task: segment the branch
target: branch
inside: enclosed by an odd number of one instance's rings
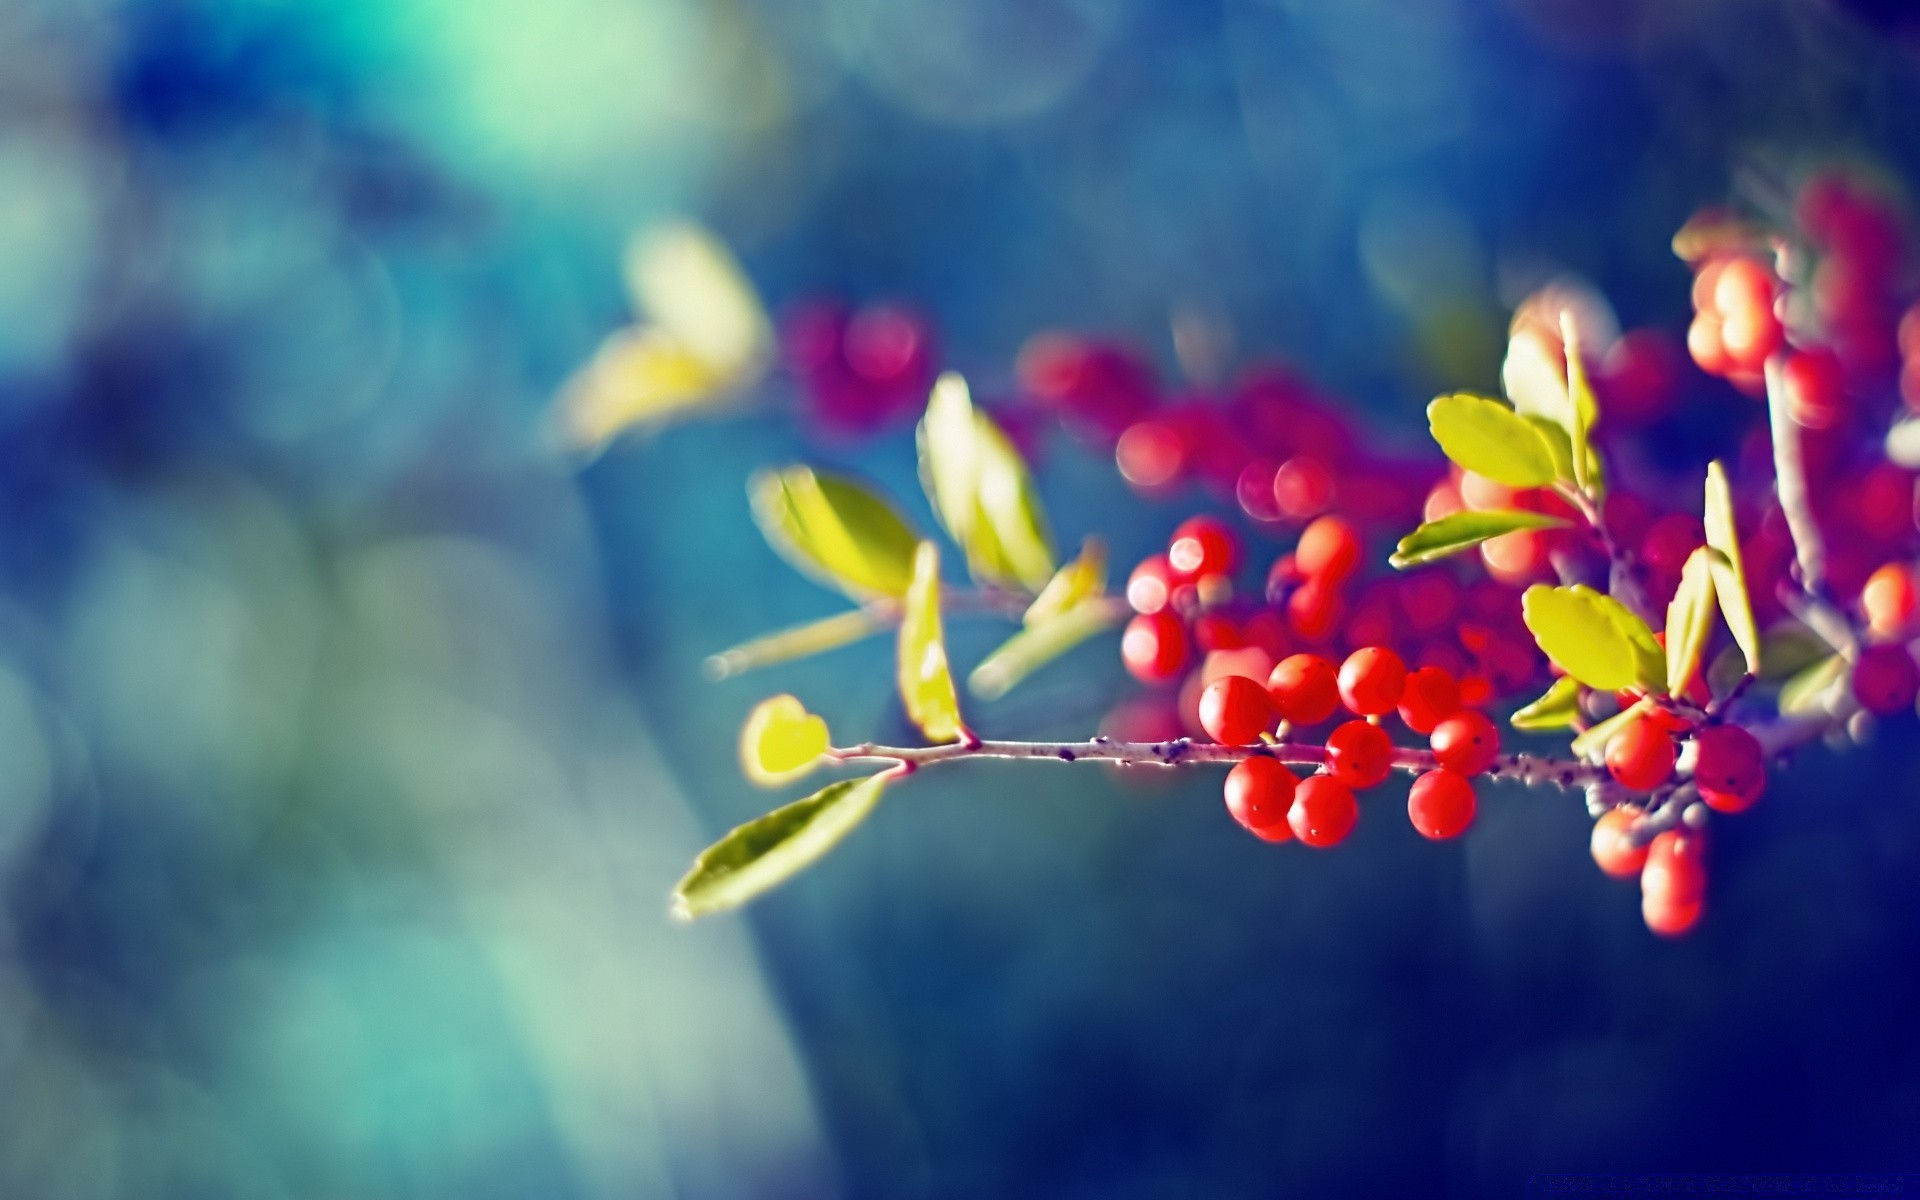
[[[1783,359],[1778,353],[1764,363],[1768,412],[1778,496],[1795,550],[1800,585],[1810,598],[1818,600],[1824,588],[1824,543],[1812,511],[1798,429],[1788,413],[1784,394]]]
[[[839,762],[886,761],[909,773],[923,766],[964,759],[1004,759],[1049,760],[1067,763],[1090,761],[1127,765],[1168,767],[1207,764],[1231,765],[1255,757],[1272,757],[1286,764],[1317,766],[1326,763],[1326,748],[1316,744],[1288,742],[1251,746],[1226,746],[1183,738],[1158,742],[1126,742],[1097,737],[1083,742],[981,741],[971,744],[965,742],[926,747],[890,747],[867,743],[828,751],[828,757]],[[1549,784],[1562,788],[1582,788],[1609,778],[1604,766],[1526,753],[1501,755],[1485,775],[1535,785]],[[1425,772],[1439,766],[1432,751],[1396,747],[1389,763],[1393,768],[1411,773]]]

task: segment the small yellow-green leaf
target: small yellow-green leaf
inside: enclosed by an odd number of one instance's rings
[[[1591,431],[1598,418],[1598,405],[1586,373],[1576,322],[1571,311],[1562,311],[1561,329],[1567,367],[1568,427],[1575,484],[1597,501],[1601,498],[1601,480],[1597,456],[1591,444]]]
[[[1023,614],[1023,625],[1032,626],[1046,623],[1089,598],[1099,595],[1106,586],[1107,559],[1104,544],[1100,539],[1091,537],[1086,539],[1078,556],[1058,570]]]
[[[1544,487],[1559,479],[1553,448],[1538,427],[1506,405],[1491,398],[1465,393],[1437,397],[1427,408],[1431,432],[1443,451],[1454,463],[1512,488]]]
[[[1847,671],[1846,659],[1836,654],[1821,660],[1797,672],[1783,684],[1778,699],[1778,707],[1781,714],[1787,716],[1803,715],[1827,707],[1835,685],[1845,678]]]
[[[1002,430],[988,416],[974,408],[964,379],[951,371],[937,379],[917,434],[922,480],[937,517],[966,555],[970,574],[984,582],[1036,592],[1045,587],[1056,569],[1050,539],[1027,466]]]
[[[1402,569],[1427,563],[1473,547],[1493,537],[1517,531],[1563,527],[1568,522],[1547,514],[1510,510],[1462,510],[1423,525],[1400,540],[1389,562],[1393,567]]]
[[[742,728],[739,749],[742,768],[749,779],[758,784],[776,786],[802,776],[814,768],[830,746],[830,732],[824,719],[807,711],[801,701],[791,695],[781,694],[763,701],[752,710]]]
[[[757,473],[748,485],[755,519],[772,547],[801,571],[858,599],[903,596],[909,583],[917,537],[887,501],[858,483],[800,465]]]
[[[1541,650],[1565,672],[1590,687],[1607,692],[1639,687],[1651,691],[1664,688],[1665,665],[1661,649],[1644,622],[1612,597],[1582,585],[1556,587],[1535,584],[1522,597],[1523,618]]]
[[[1643,699],[1591,727],[1577,736],[1570,744],[1570,750],[1578,759],[1589,760],[1603,750],[1608,741],[1630,721],[1656,706],[1650,698]]]
[[[746,378],[727,374],[664,331],[647,327],[630,327],[607,337],[591,359],[566,382],[555,404],[560,437],[574,450],[597,450],[623,432],[660,425],[719,402]]]
[[[709,678],[719,681],[763,667],[815,655],[847,645],[878,633],[892,624],[890,614],[877,606],[853,609],[824,618],[763,635],[708,656],[702,665]]]
[[[934,743],[958,740],[963,733],[956,692],[945,647],[941,617],[938,549],[933,542],[921,542],[914,557],[912,582],[904,599],[898,639],[897,672],[900,694],[908,715]]]
[[[1034,671],[1088,638],[1120,623],[1127,613],[1121,605],[1094,596],[1042,622],[1026,626],[979,663],[968,678],[969,692],[984,700],[998,699]]]
[[[758,294],[727,247],[703,227],[684,221],[670,221],[642,231],[630,242],[625,263],[627,281],[637,310],[721,375],[736,376],[756,372],[770,359],[774,339],[771,324]]]
[[[1568,728],[1579,718],[1580,682],[1570,676],[1562,676],[1556,680],[1543,695],[1515,712],[1509,720],[1514,728],[1525,731],[1544,731]]]
[[[1714,584],[1711,566],[1718,553],[1709,546],[1697,547],[1684,564],[1679,583],[1667,611],[1666,638],[1666,673],[1668,687],[1673,694],[1683,694],[1699,670],[1702,655],[1710,632],[1714,606]]]
[[[701,854],[673,890],[671,911],[677,919],[690,920],[736,907],[781,883],[826,854],[866,818],[881,798],[888,781],[884,774],[834,783],[809,797],[784,806],[732,830]]]
[[[1706,478],[1703,523],[1707,545],[1719,553],[1712,566],[1716,594],[1721,610],[1735,641],[1745,655],[1748,674],[1759,675],[1763,668],[1763,645],[1752,610],[1734,516],[1730,487],[1723,467],[1717,460],[1709,464]]]

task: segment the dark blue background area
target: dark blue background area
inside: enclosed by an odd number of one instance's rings
[[[1337,853],[1258,844],[1221,812],[1215,778],[975,764],[917,778],[823,866],[739,917],[670,930],[661,898],[698,846],[772,802],[739,780],[732,739],[755,699],[793,690],[851,737],[907,738],[883,641],[715,685],[700,674],[707,653],[837,607],[768,552],[749,519],[742,485],[755,467],[802,458],[858,470],[929,526],[906,427],[855,440],[811,430],[776,377],[754,411],[674,426],[581,464],[551,451],[548,408],[565,377],[629,314],[616,263],[633,226],[679,212],[712,225],[775,307],[810,294],[906,301],[933,319],[946,363],[1003,396],[1020,342],[1042,327],[1091,329],[1136,341],[1172,376],[1168,313],[1193,303],[1233,329],[1239,358],[1284,357],[1346,399],[1385,443],[1417,447],[1423,402],[1442,387],[1493,387],[1507,305],[1556,270],[1588,277],[1628,323],[1684,327],[1688,277],[1668,242],[1694,209],[1835,157],[1908,179],[1919,165],[1920,63],[1892,5],[1233,0],[1229,3],[811,3],[261,4],[16,4],[0,44],[0,295],[0,746],[0,1125],[0,1194],[28,1196],[1515,1196],[1536,1171],[1912,1171],[1920,1161],[1920,778],[1912,716],[1884,723],[1868,746],[1807,752],[1748,816],[1716,825],[1710,917],[1684,942],[1648,936],[1632,889],[1592,870],[1579,798],[1493,787],[1463,842],[1423,843],[1383,788]],[[1131,563],[1210,496],[1149,504],[1126,491],[1105,456],[1049,432],[1037,475],[1062,544],[1099,532]],[[1082,737],[1132,684],[1100,642],[971,715],[988,736]],[[1457,231],[1460,255],[1409,304],[1384,287],[1369,239],[1425,227]],[[1652,458],[1687,468],[1731,444],[1727,399],[1696,377],[1694,415],[1663,424]],[[1423,317],[1457,303],[1494,342],[1434,350]],[[956,659],[973,663],[1003,631],[972,621],[952,630]]]

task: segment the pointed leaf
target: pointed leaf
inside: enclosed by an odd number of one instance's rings
[[[1847,662],[1842,656],[1835,654],[1798,671],[1782,686],[1778,699],[1778,710],[1784,716],[1799,716],[1827,708],[1832,697],[1834,687],[1847,676]]]
[[[915,555],[912,581],[903,603],[898,642],[897,674],[900,693],[908,715],[933,743],[957,741],[963,733],[956,692],[945,646],[941,620],[938,548],[931,542],[920,542]]]
[[[1564,527],[1568,522],[1546,514],[1513,510],[1474,511],[1463,510],[1423,525],[1402,539],[1388,562],[1394,567],[1402,569],[1430,562],[1473,547],[1493,537],[1516,531]]]
[[[1562,311],[1561,329],[1567,367],[1568,432],[1576,486],[1598,501],[1601,497],[1601,480],[1597,456],[1591,444],[1591,431],[1598,418],[1598,405],[1587,376],[1576,322],[1571,311]]]
[[[1107,561],[1104,543],[1097,538],[1088,538],[1083,544],[1081,552],[1075,559],[1060,568],[1023,614],[1023,625],[1032,626],[1046,623],[1082,602],[1103,592],[1106,584]]]
[[[858,483],[798,465],[779,470],[758,472],[748,485],[755,518],[772,548],[803,572],[858,599],[903,596],[911,578],[916,536],[887,501]]]
[[[878,633],[892,623],[887,613],[876,608],[859,608],[757,637],[709,656],[702,665],[709,678],[719,681],[762,667],[807,657],[847,645]]]
[[[675,220],[641,232],[629,244],[625,266],[628,285],[637,310],[719,374],[733,376],[758,372],[769,361],[774,340],[770,321],[757,293],[729,249],[702,226]]]
[[[749,379],[724,372],[660,329],[631,327],[607,337],[591,359],[565,383],[555,404],[559,436],[573,449],[595,450],[626,431],[663,424],[679,416],[717,404]]]
[[[1683,694],[1699,670],[1701,659],[1710,632],[1714,608],[1714,586],[1711,565],[1719,553],[1706,545],[1695,549],[1684,564],[1680,582],[1667,610],[1666,641],[1666,673],[1668,688],[1674,694]]]
[[[1582,684],[1571,676],[1562,676],[1556,680],[1542,696],[1515,712],[1510,719],[1510,724],[1516,729],[1527,731],[1544,731],[1567,728],[1577,720],[1580,714],[1579,699]]]
[[[742,728],[739,750],[743,771],[753,782],[767,786],[775,786],[805,775],[817,765],[830,746],[830,732],[824,719],[807,711],[801,701],[791,695],[781,694],[763,701],[752,710]]]
[[[949,371],[936,382],[917,433],[922,480],[939,520],[966,555],[970,573],[981,581],[1036,592],[1044,588],[1055,570],[1054,556],[1039,502],[1024,460],[992,419],[974,408],[964,378]]]
[[[672,913],[677,919],[690,920],[739,906],[781,883],[831,850],[874,809],[888,784],[885,774],[834,783],[806,798],[784,806],[734,829],[700,855],[672,892]]]
[[[1717,460],[1709,464],[1706,478],[1703,522],[1706,544],[1719,553],[1712,566],[1713,581],[1720,608],[1736,643],[1745,655],[1748,674],[1760,675],[1763,668],[1763,645],[1752,610],[1734,516],[1730,487],[1723,467]]]
[[[1466,393],[1438,397],[1427,407],[1431,433],[1449,458],[1460,466],[1513,488],[1549,486],[1559,478],[1552,447],[1535,425],[1498,400]]]
[[[984,700],[992,700],[1004,695],[1032,672],[1092,636],[1119,624],[1127,613],[1119,604],[1092,597],[1042,622],[1030,625],[1016,633],[979,664],[968,678],[969,692]]]
[[[1522,597],[1523,617],[1541,650],[1564,671],[1594,689],[1609,691],[1637,688],[1660,691],[1664,686],[1665,667],[1663,655],[1647,624],[1613,598],[1583,585],[1556,587],[1535,584]]]

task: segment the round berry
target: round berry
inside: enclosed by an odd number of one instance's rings
[[[1292,592],[1287,601],[1287,609],[1290,626],[1294,633],[1308,642],[1322,641],[1331,633],[1344,611],[1344,602],[1338,589],[1317,579],[1307,581]]]
[[[1705,863],[1705,839],[1697,833],[1671,828],[1658,834],[1647,848],[1647,860],[1640,874],[1643,897],[1681,907],[1698,903],[1704,895],[1706,882]]]
[[[1650,931],[1664,937],[1679,937],[1691,930],[1697,923],[1703,911],[1703,902],[1699,899],[1684,902],[1670,898],[1642,894],[1642,919]]]
[[[1770,309],[1740,309],[1724,315],[1720,325],[1720,336],[1727,358],[1736,370],[1759,371],[1765,362],[1783,343],[1783,329]]]
[[[1218,520],[1204,516],[1191,518],[1177,527],[1170,541],[1167,557],[1174,570],[1181,575],[1188,577],[1229,573],[1237,563],[1238,541],[1232,530]]]
[[[1253,757],[1240,762],[1228,773],[1224,787],[1225,804],[1236,821],[1255,835],[1272,842],[1289,840],[1293,834],[1288,818],[1299,779],[1285,766],[1271,757]]]
[[[1905,563],[1891,562],[1880,567],[1868,578],[1862,589],[1860,605],[1871,633],[1878,637],[1891,639],[1904,636],[1911,631],[1916,610],[1920,605],[1913,572]]]
[[[1772,313],[1775,277],[1771,269],[1755,258],[1733,258],[1721,264],[1712,287],[1712,306],[1723,318],[1737,314],[1759,312]]]
[[[1338,726],[1328,735],[1326,744],[1327,766],[1330,774],[1351,788],[1362,789],[1375,786],[1384,781],[1390,771],[1393,748],[1390,737],[1383,729],[1364,720],[1350,720]]]
[[[1266,688],[1254,680],[1238,675],[1230,675],[1211,682],[1201,695],[1198,708],[1201,726],[1211,738],[1223,745],[1239,746],[1254,744],[1275,722],[1273,707]]]
[[[1128,670],[1143,683],[1156,684],[1170,681],[1182,671],[1188,662],[1190,651],[1185,627],[1179,617],[1167,610],[1156,613],[1136,615],[1124,629],[1121,644],[1122,659]]]
[[[1465,776],[1472,776],[1487,771],[1494,763],[1499,753],[1500,741],[1498,729],[1484,714],[1471,710],[1464,710],[1442,720],[1434,728],[1430,737],[1430,745],[1440,765]]]
[[[1409,791],[1408,808],[1410,821],[1418,832],[1429,839],[1442,840],[1457,836],[1466,830],[1474,818],[1477,805],[1472,784],[1466,777],[1444,767],[1423,773],[1415,780]]]
[[[1151,614],[1161,612],[1170,603],[1175,583],[1173,570],[1165,555],[1155,555],[1141,562],[1130,575],[1125,593],[1129,605],[1138,613]]]
[[[1715,725],[1701,730],[1695,737],[1696,755],[1694,778],[1703,802],[1716,811],[1731,813],[1743,811],[1758,798],[1765,784],[1764,754],[1758,740],[1747,729],[1734,725]]]
[[[1323,658],[1310,654],[1295,654],[1277,663],[1268,679],[1269,693],[1281,717],[1296,724],[1311,725],[1325,721],[1334,713],[1339,701],[1336,675],[1331,665]]]
[[[1864,648],[1854,666],[1852,681],[1854,696],[1865,710],[1879,716],[1889,716],[1913,704],[1920,685],[1920,672],[1906,647],[1897,643],[1885,643]]]
[[[1827,429],[1836,425],[1844,414],[1844,385],[1841,361],[1833,350],[1823,347],[1815,347],[1788,355],[1782,369],[1781,382],[1783,398],[1789,415],[1797,424],[1810,429]]]
[[[1295,559],[1299,569],[1310,578],[1320,579],[1329,584],[1338,584],[1350,576],[1359,565],[1362,554],[1361,540],[1353,524],[1336,515],[1328,514],[1316,518],[1302,532],[1295,550]]]
[[[1590,850],[1595,862],[1604,873],[1615,878],[1632,878],[1640,873],[1647,860],[1648,850],[1646,844],[1636,844],[1631,836],[1631,829],[1640,814],[1638,809],[1619,806],[1607,810],[1595,821],[1590,840]]]
[[[1459,685],[1452,673],[1441,667],[1429,665],[1410,672],[1407,677],[1398,708],[1402,720],[1414,733],[1430,735],[1439,722],[1455,714],[1461,706]]]
[[[1677,753],[1671,734],[1658,722],[1639,715],[1631,720],[1608,741],[1604,756],[1606,766],[1615,779],[1625,787],[1642,791],[1651,789],[1666,781],[1672,773]]]
[[[1725,375],[1732,367],[1722,339],[1721,324],[1718,317],[1708,312],[1701,312],[1695,316],[1689,328],[1686,340],[1689,353],[1701,370],[1710,375]]]
[[[1288,815],[1288,822],[1295,836],[1304,844],[1317,848],[1331,847],[1345,838],[1357,820],[1358,806],[1351,788],[1330,775],[1315,774],[1299,782]]]
[[[1355,650],[1344,662],[1339,671],[1338,682],[1341,699],[1351,711],[1363,716],[1377,716],[1392,712],[1400,702],[1407,674],[1403,660],[1392,650],[1376,645]]]

